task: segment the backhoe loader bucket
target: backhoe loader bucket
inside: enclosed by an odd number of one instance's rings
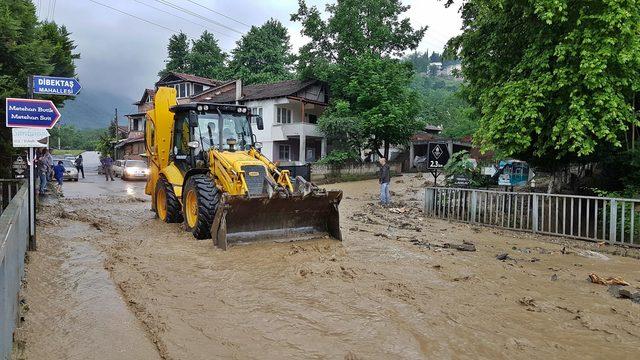
[[[299,195],[287,198],[271,198],[263,197],[255,198],[223,195],[221,211],[217,211],[212,227],[212,235],[215,245],[226,250],[228,245],[268,240],[282,242],[305,240],[328,236],[340,241],[342,240],[339,224],[339,217],[338,206],[342,198],[342,191],[328,191],[324,194],[315,195],[311,193],[305,197]]]

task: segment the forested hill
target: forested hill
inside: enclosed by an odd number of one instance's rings
[[[60,123],[66,125],[73,125],[78,129],[94,129],[107,127],[114,116],[115,108],[118,108],[119,122],[121,125],[125,124],[124,115],[137,111],[135,107],[132,103],[137,99],[130,99],[126,97],[115,94],[87,89],[82,89],[82,92],[74,99],[65,101],[64,106],[60,110],[62,117]]]

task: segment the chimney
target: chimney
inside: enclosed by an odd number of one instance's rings
[[[237,79],[236,81],[235,88],[235,101],[236,105],[239,105],[239,101],[241,100],[242,96],[242,81],[241,79]]]

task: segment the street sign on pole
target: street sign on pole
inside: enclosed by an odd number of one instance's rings
[[[71,96],[78,95],[82,87],[76,78],[54,77],[35,75],[33,77],[32,89],[34,94],[41,94],[56,95]]]
[[[430,142],[427,149],[427,170],[437,170],[442,168],[448,163],[450,156],[447,145],[446,143],[442,143]]]
[[[40,128],[13,128],[12,133],[13,147],[19,148],[26,147],[46,147],[48,144],[48,140],[50,135],[48,130]]]
[[[26,156],[19,155],[12,157],[12,173],[14,179],[25,179],[29,169],[29,165]]]
[[[46,100],[25,99],[13,98],[6,98],[6,127],[27,127],[51,129],[61,117],[59,112],[52,101]]]

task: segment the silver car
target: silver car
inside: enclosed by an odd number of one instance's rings
[[[63,180],[67,180],[76,181],[76,183],[79,179],[79,174],[73,162],[68,160],[61,160],[63,161],[63,165],[65,169],[65,172],[63,176]]]
[[[120,176],[123,180],[131,180],[135,179],[146,180],[148,176],[150,171],[147,165],[144,161],[140,160],[123,160],[121,165]]]

